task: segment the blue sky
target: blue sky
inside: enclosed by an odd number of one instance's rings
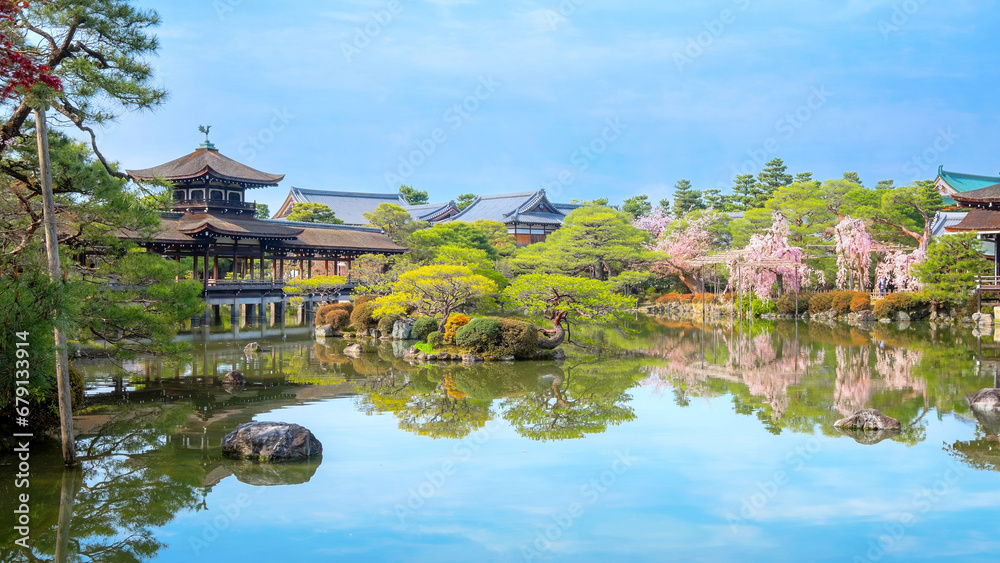
[[[898,184],[935,176],[938,163],[950,170],[984,174],[1000,173],[996,103],[999,11],[993,1],[850,0],[846,1],[728,0],[699,2],[580,0],[482,2],[471,0],[394,0],[277,3],[252,0],[144,2],[162,15],[160,53],[153,63],[171,98],[158,110],[127,115],[101,135],[105,153],[127,168],[146,168],[189,153],[201,140],[197,125],[212,124],[211,140],[225,154],[265,171],[287,174],[281,186],[252,194],[275,209],[291,187],[387,192],[404,182],[429,192],[433,201],[452,199],[465,192],[484,194],[545,188],[560,201],[609,197],[613,204],[636,194],[670,198],[677,179],[688,178],[697,189],[728,188],[738,172],[758,172],[766,161],[780,156],[793,172],[812,171],[819,180],[856,170],[867,185],[890,178]]]

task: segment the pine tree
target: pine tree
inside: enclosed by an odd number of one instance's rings
[[[736,177],[733,188],[733,195],[731,199],[733,209],[739,211],[744,211],[755,207],[756,202],[760,193],[760,187],[752,174],[741,174]]]
[[[674,191],[674,209],[679,214],[683,214],[695,210],[704,209],[705,206],[702,200],[702,193],[698,190],[694,190],[689,180],[685,179],[681,179],[675,184]]]
[[[793,176],[787,173],[787,167],[780,158],[775,158],[768,162],[765,167],[759,174],[757,178],[760,190],[752,207],[762,207],[767,200],[770,199],[775,190],[782,187],[790,185],[793,181]]]
[[[844,179],[859,186],[864,187],[864,186],[857,172],[854,171],[844,172]]]

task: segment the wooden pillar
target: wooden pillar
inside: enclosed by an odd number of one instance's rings
[[[209,245],[206,245],[204,249],[203,270],[203,280],[204,294],[207,298],[208,291],[209,279],[208,267],[209,261]]]
[[[994,276],[1000,277],[1000,257],[997,256],[997,250],[1000,245],[1000,234],[994,234]]]
[[[325,275],[329,276],[330,275],[329,268],[329,259],[325,259],[324,262],[324,271]]]
[[[281,281],[285,280],[284,279],[284,261],[283,257],[282,257],[278,259],[278,279]]]
[[[313,265],[312,262],[312,258],[310,257],[307,262],[307,274],[305,279],[311,279]]]
[[[216,255],[217,256],[213,256],[213,279],[219,280],[218,279],[218,256]]]
[[[232,277],[234,281],[238,278],[238,268],[237,264],[238,258],[237,259],[238,251],[238,239],[234,239],[233,259],[232,270]]]
[[[265,277],[265,248],[262,242],[260,246],[259,265],[259,279],[264,281]]]
[[[298,261],[298,278],[301,279],[305,279],[304,272],[304,261],[300,258]]]
[[[254,279],[254,272],[255,258],[251,257],[247,259],[248,263],[247,271],[249,279]]]

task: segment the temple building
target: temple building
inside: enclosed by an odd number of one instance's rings
[[[398,205],[408,212],[415,220],[435,223],[456,215],[459,211],[454,201],[414,205],[410,205],[401,193],[374,193],[312,190],[292,187],[286,199],[272,218],[281,219],[288,217],[296,203],[317,203],[325,205],[333,211],[336,218],[342,220],[346,225],[363,226],[370,224],[363,214],[375,211],[380,204]]]
[[[532,192],[521,192],[477,197],[468,207],[448,220],[473,222],[479,220],[489,220],[501,222],[506,225],[509,234],[514,237],[518,246],[522,246],[545,241],[546,237],[559,228],[568,213],[581,206],[574,204],[563,204],[550,202],[544,189]]]
[[[948,232],[977,232],[986,244],[982,254],[994,260],[994,276],[1000,276],[1000,262],[995,257],[998,239],[1000,239],[1000,181],[992,185],[951,195],[958,206],[969,210],[966,216],[958,223],[944,228]]]
[[[549,200],[544,190],[493,195],[479,196],[461,212],[454,202],[409,205],[401,194],[311,190],[292,187],[285,201],[275,214],[274,219],[286,218],[296,203],[320,203],[330,208],[337,218],[349,225],[368,225],[364,213],[372,212],[383,203],[398,205],[410,213],[413,219],[433,224],[441,222],[491,220],[503,223],[520,246],[544,241],[546,237],[560,227],[566,215],[579,206],[575,204],[554,203]]]
[[[987,176],[945,171],[942,164],[938,169],[938,175],[935,181],[935,186],[941,194],[944,200],[945,204],[951,205],[956,201],[954,197],[957,194],[961,194],[1000,184],[1000,176]]]
[[[203,283],[205,299],[218,317],[220,305],[247,305],[262,312],[265,304],[271,304],[277,317],[285,300],[282,288],[287,279],[323,273],[347,275],[354,258],[367,253],[400,254],[405,251],[377,229],[345,225],[328,225],[256,218],[256,204],[248,199],[248,190],[277,186],[284,176],[259,171],[222,155],[207,138],[193,153],[148,169],[126,170],[130,177],[141,182],[160,178],[172,185],[172,212],[162,215],[160,229],[154,233],[133,233],[127,236],[150,251],[178,261],[186,257],[193,258],[193,276]]]

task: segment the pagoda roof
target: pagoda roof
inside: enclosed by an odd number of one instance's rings
[[[992,176],[976,175],[947,171],[943,169],[943,164],[938,168],[938,177],[939,181],[943,181],[954,193],[964,193],[1000,183],[1000,176]]]
[[[395,244],[377,229],[337,225],[295,222],[281,220],[228,217],[210,214],[188,214],[169,213],[162,215],[159,229],[152,233],[129,232],[125,238],[171,245],[203,245],[212,238],[252,239],[282,241],[281,247],[294,251],[341,250],[355,252],[403,253],[407,250]]]
[[[944,228],[948,232],[976,232],[984,234],[993,234],[1000,233],[1000,211],[996,211],[976,208],[969,211],[965,218],[960,223]]]
[[[947,229],[961,223],[968,214],[968,211],[940,211],[936,213],[931,229],[931,235],[935,237],[947,234]]]
[[[284,178],[283,174],[270,174],[255,169],[229,158],[213,148],[200,147],[190,154],[152,168],[133,170],[127,170],[128,175],[137,180],[150,180],[156,178],[162,178],[175,183],[180,183],[211,179],[238,184],[249,187],[275,186]]]
[[[520,192],[483,196],[479,196],[462,212],[449,219],[449,221],[460,221],[473,222],[479,220],[490,220],[508,224],[516,223],[561,225],[566,215],[564,211],[569,205],[557,206],[549,201],[544,190],[529,192]]]
[[[957,194],[952,195],[953,199],[962,206],[971,206],[981,207],[986,206],[993,207],[994,204],[1000,204],[1000,183],[996,183],[985,187]]]

